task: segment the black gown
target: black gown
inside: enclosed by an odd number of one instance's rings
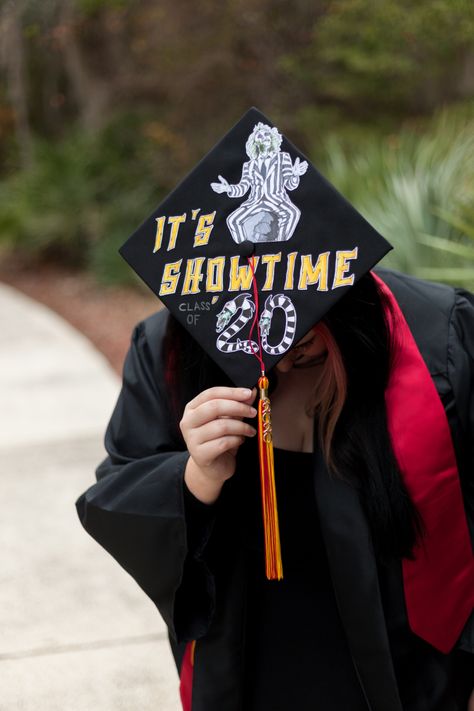
[[[314,711],[315,703],[320,711],[340,711],[345,708],[354,711],[366,711],[367,707],[356,674],[337,609],[325,548],[322,540],[315,503],[311,462],[312,454],[275,449],[275,469],[284,574],[282,582],[266,580],[263,541],[263,530],[257,466],[247,469],[248,475],[242,489],[242,499],[245,503],[245,514],[242,518],[242,534],[247,556],[248,576],[245,648],[244,704],[246,711],[287,711],[294,706],[299,711]],[[200,528],[215,510],[215,506],[207,507],[197,502],[188,491],[186,495],[188,520],[192,520],[191,537],[199,536]]]
[[[321,535],[315,502],[311,462],[312,454],[275,449],[275,468],[284,576],[283,581],[267,581],[265,574],[262,519],[258,491],[248,498],[253,504],[247,524],[246,544],[249,552],[249,580],[246,646],[245,708],[251,711],[266,709],[281,711],[296,708],[300,711],[340,711],[345,708],[354,711],[366,711],[367,707],[356,674],[338,612],[325,549]]]
[[[219,502],[210,506],[201,503],[184,487],[189,551],[192,556],[208,538],[210,525],[221,505],[228,508],[230,499],[234,501],[233,510],[239,512],[239,537],[245,550],[247,573],[243,694],[245,711],[288,711],[291,707],[303,711],[340,711],[367,711],[367,706],[351,655],[338,611],[325,548],[320,529],[313,482],[312,454],[275,449],[275,471],[284,577],[282,581],[266,580],[259,476],[256,450],[244,454],[245,464],[231,482],[234,490],[224,505]],[[405,650],[401,660],[394,659],[402,700],[408,693],[429,699],[429,709],[465,711],[472,686],[473,656],[459,651],[446,656],[414,636],[405,621],[397,631],[398,643]],[[402,593],[392,600],[387,597],[397,584],[393,581],[388,589],[382,584],[384,606],[400,605]],[[386,573],[381,571],[381,582],[386,581]]]
[[[246,479],[251,466],[243,458],[219,502],[213,530],[202,541],[203,546],[193,550],[185,541],[191,527],[184,505],[182,484],[188,456],[167,399],[162,348],[168,317],[161,311],[140,324],[135,330],[124,368],[123,387],[106,434],[107,457],[97,470],[97,480],[75,503],[82,526],[135,580],[158,609],[169,630],[169,639],[179,672],[188,642],[197,639],[193,671],[193,711],[247,711],[241,703],[244,675],[243,630],[252,635],[253,631],[243,623],[245,590],[250,588],[239,525],[249,514],[248,505],[235,499],[239,475]],[[343,626],[369,707],[375,711],[466,711],[467,699],[474,684],[474,614],[450,654],[444,655],[410,632],[406,614],[401,562],[381,566],[373,551],[368,524],[355,489],[329,476],[324,462],[315,453],[312,470],[316,503]],[[474,542],[474,298],[470,294],[380,269],[402,309],[444,405],[455,447],[468,522]],[[453,699],[452,682],[457,675],[462,683],[462,694]],[[454,660],[460,675],[452,670]],[[290,615],[297,615],[294,604]]]

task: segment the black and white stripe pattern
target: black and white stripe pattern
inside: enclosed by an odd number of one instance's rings
[[[296,329],[297,317],[295,308],[290,298],[282,293],[275,295],[270,295],[266,300],[264,308],[260,318],[259,324],[261,335],[262,348],[270,355],[282,355],[290,349],[293,343]],[[285,326],[283,335],[279,343],[273,346],[268,343],[268,338],[271,328],[271,324],[273,313],[276,308],[282,308],[285,314]]]
[[[267,212],[276,216],[278,221],[278,236],[274,241],[285,241],[291,238],[300,218],[301,212],[291,200],[286,190],[293,190],[298,187],[300,179],[299,175],[294,175],[292,160],[288,153],[284,152],[275,154],[268,160],[268,167],[264,161],[253,160],[244,164],[240,183],[235,185],[229,185],[227,193],[230,197],[241,197],[250,187],[251,191],[247,200],[228,216],[227,223],[230,232],[234,240],[239,243],[247,239],[253,242],[262,241],[257,235],[246,234],[245,223],[252,215]]]
[[[259,326],[261,337],[261,342],[263,350],[270,355],[282,355],[290,349],[294,340],[297,320],[295,308],[290,298],[284,294],[268,295],[259,322]],[[216,332],[220,334],[217,339],[216,346],[223,353],[233,353],[240,351],[250,354],[258,354],[258,345],[255,341],[248,339],[231,341],[235,336],[247,325],[254,315],[255,307],[251,295],[247,294],[241,294],[227,302],[217,316]],[[273,346],[267,343],[271,328],[273,315],[275,308],[281,308],[285,314],[285,325],[283,335],[279,343]],[[231,319],[237,314],[237,318],[231,323]]]
[[[234,299],[226,303],[222,310],[217,316],[217,320],[216,331],[222,333],[217,337],[216,346],[221,352],[228,353],[233,353],[239,351],[243,351],[250,354],[258,352],[258,345],[254,341],[238,339],[231,343],[232,338],[243,329],[246,324],[251,320],[255,312],[255,306],[249,294],[240,294]],[[231,325],[225,328],[235,314],[240,311],[239,315]]]

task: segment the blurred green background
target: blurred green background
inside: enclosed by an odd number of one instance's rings
[[[386,238],[396,247],[384,263],[409,273],[474,289],[474,3],[470,0],[284,0],[183,1],[161,0],[4,0],[0,9],[0,254],[5,259],[13,254],[31,264],[57,263],[84,270],[105,283],[130,283],[135,279],[116,250],[186,172],[252,104],[268,115]]]

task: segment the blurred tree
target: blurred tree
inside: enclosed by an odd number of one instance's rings
[[[186,169],[252,103],[269,113],[306,148],[316,131],[332,127],[335,121],[361,122],[374,128],[385,121],[399,123],[406,115],[431,110],[439,103],[474,93],[474,72],[468,71],[474,62],[474,5],[471,0],[358,0],[296,0],[292,4],[282,0],[201,0],[198,12],[192,2],[141,0],[7,0],[2,13],[4,27],[12,22],[16,30],[8,33],[16,51],[8,53],[9,83],[14,93],[17,134],[25,155],[29,153],[28,118],[38,134],[54,137],[63,135],[75,119],[86,131],[98,131],[119,111],[152,107],[162,124],[180,134],[187,147],[185,164],[176,166],[178,173]]]
[[[21,162],[24,168],[31,166],[33,159],[33,152],[32,133],[28,113],[28,88],[25,67],[25,57],[22,28],[22,15],[24,8],[24,3],[20,0],[10,0],[1,7],[0,22],[0,60],[5,72],[8,92],[14,112],[14,120]]]
[[[79,124],[87,131],[95,131],[101,128],[106,117],[110,101],[110,88],[106,80],[90,69],[82,50],[79,37],[80,29],[80,20],[77,14],[75,0],[62,0],[59,15],[59,26],[61,30],[58,38],[64,60],[64,65],[70,84],[72,94],[77,104]]]
[[[410,122],[418,138],[435,106],[474,95],[474,3],[470,0],[305,0],[200,0],[199,5],[185,0],[0,0],[0,224],[3,244],[25,245],[34,252],[93,266],[101,274],[119,270],[107,258],[137,223],[251,104],[260,107],[317,162],[324,160],[326,139],[336,131],[341,145],[332,144],[332,168],[349,147],[346,161],[359,144],[370,154],[369,136],[375,155],[364,190],[374,196],[378,191],[377,165],[405,189],[407,201],[419,197],[426,235],[451,240],[449,219],[433,221],[428,191],[416,190],[416,177],[409,183],[388,150],[378,150],[379,141],[392,140]],[[349,194],[360,183],[349,167],[341,173]],[[402,214],[406,204],[401,200],[391,206]],[[426,182],[433,171],[426,164]]]
[[[334,0],[326,4],[326,11],[313,26],[311,42],[284,57],[284,65],[287,72],[306,87],[308,100],[338,107],[340,111],[372,123],[385,114],[401,116],[422,111],[431,111],[445,101],[472,96],[474,89],[474,77],[469,71],[474,61],[474,3],[470,0],[418,0],[415,4],[409,0]]]

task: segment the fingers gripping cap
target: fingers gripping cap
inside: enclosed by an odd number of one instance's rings
[[[254,108],[249,110],[159,206],[120,249],[120,253],[204,349],[237,385],[253,386],[261,373],[259,363],[255,356],[256,336],[250,332],[256,309],[252,269],[248,259],[253,260],[259,307],[258,315],[263,357],[267,371],[274,366],[296,342],[310,330],[362,275],[366,273],[391,249],[391,245],[325,180],[298,149],[294,147],[264,115]]]

